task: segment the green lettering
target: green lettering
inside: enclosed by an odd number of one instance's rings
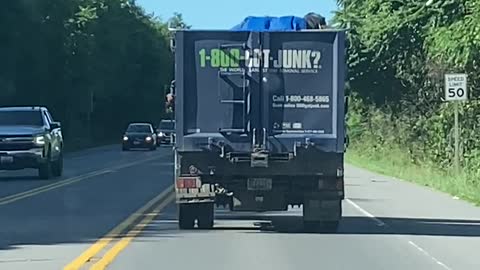
[[[238,49],[231,49],[230,52],[230,66],[233,67],[239,67],[240,57],[240,50]]]
[[[216,68],[220,67],[221,61],[220,57],[221,57],[220,53],[221,53],[220,49],[212,49],[211,52],[211,66],[215,68]]]
[[[224,51],[221,51],[221,67],[226,68],[228,68],[230,65],[230,57],[229,53],[225,53]]]
[[[206,66],[206,53],[205,49],[201,49],[199,52],[200,58],[200,67],[202,67],[202,68]]]
[[[240,49],[230,49],[227,53],[219,49],[212,49],[209,56],[207,53],[206,49],[202,49],[199,51],[200,63],[200,67],[205,68],[209,60],[211,67],[216,68],[222,67],[223,68],[236,67],[240,67],[240,62],[241,54]]]

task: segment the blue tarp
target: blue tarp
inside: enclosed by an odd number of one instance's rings
[[[243,20],[243,22],[237,25],[230,30],[235,31],[254,31],[258,32],[275,31],[297,31],[302,30],[307,28],[307,24],[305,19],[301,17],[292,16],[272,17],[261,17],[249,16]]]

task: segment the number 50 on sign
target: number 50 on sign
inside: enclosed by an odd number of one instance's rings
[[[468,99],[467,86],[467,75],[465,74],[445,74],[445,100],[448,101],[463,101]]]

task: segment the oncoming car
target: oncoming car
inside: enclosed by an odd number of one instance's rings
[[[158,140],[157,145],[164,144],[173,144],[175,141],[175,120],[165,120],[167,119],[160,121],[158,128],[157,127]]]
[[[152,125],[148,123],[131,123],[127,128],[123,136],[122,143],[122,150],[127,151],[133,148],[146,148],[151,150],[155,150],[157,146],[157,136],[154,130]]]

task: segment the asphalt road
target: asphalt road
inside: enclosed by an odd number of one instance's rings
[[[171,148],[161,148],[156,151],[140,151],[122,152],[120,146],[108,146],[76,153],[66,156],[64,178],[46,181],[38,179],[35,170],[28,170],[8,172],[0,171],[0,269],[61,269],[92,244],[150,200],[172,184],[172,157]]]
[[[245,213],[239,214],[217,208],[215,229],[208,231],[181,231],[177,230],[176,211],[171,190],[173,165],[170,147],[154,151],[121,152],[119,146],[108,146],[74,154],[66,158],[65,178],[48,181],[37,180],[35,171],[0,172],[0,269],[143,269],[204,269],[213,270],[276,269],[312,269],[421,270],[438,269],[473,270],[480,269],[480,209],[444,194],[398,180],[380,176],[348,166],[346,170],[346,194],[348,198],[344,203],[344,217],[338,234],[310,234],[301,232],[301,209],[263,215]],[[262,228],[257,225],[272,221],[273,228]]]

